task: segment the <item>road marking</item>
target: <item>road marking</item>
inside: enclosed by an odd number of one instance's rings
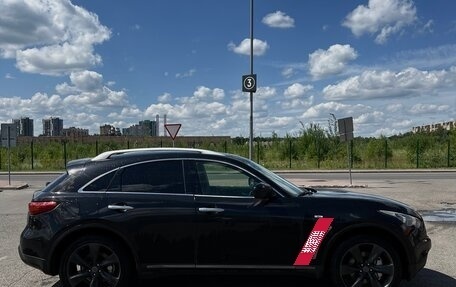
[[[0,261],[1,261],[8,258],[8,256],[2,256],[4,257],[0,257]]]

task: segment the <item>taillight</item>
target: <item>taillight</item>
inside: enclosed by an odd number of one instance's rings
[[[54,209],[58,204],[57,202],[53,201],[44,201],[42,202],[30,202],[28,206],[29,211],[30,215],[36,215],[50,211]]]

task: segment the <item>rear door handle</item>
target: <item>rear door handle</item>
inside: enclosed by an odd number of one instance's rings
[[[211,213],[215,214],[220,213],[224,211],[224,209],[220,208],[214,208],[200,207],[202,208],[198,208],[198,211],[202,213]]]
[[[108,205],[108,209],[112,210],[116,210],[125,212],[129,210],[133,210],[134,208],[134,207],[126,205],[118,205],[114,204],[112,205]]]

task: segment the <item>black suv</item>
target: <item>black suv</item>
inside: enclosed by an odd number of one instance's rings
[[[24,262],[51,275],[59,274],[63,286],[132,286],[133,279],[162,270],[198,270],[297,271],[320,276],[328,274],[336,286],[398,286],[402,278],[411,279],[425,264],[432,243],[427,235],[422,217],[412,208],[389,199],[341,191],[319,191],[298,187],[259,165],[240,156],[193,149],[133,149],[107,152],[90,159],[75,160],[68,163],[66,172],[42,190],[35,193],[29,205],[28,221],[20,239],[19,253]]]

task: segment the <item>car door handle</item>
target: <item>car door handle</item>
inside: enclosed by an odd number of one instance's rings
[[[112,210],[125,211],[123,212],[134,209],[134,207],[126,205],[117,205],[113,204],[115,205],[108,205],[108,209]]]
[[[198,208],[198,211],[202,213],[213,213],[215,214],[220,213],[224,211],[224,209],[220,208],[212,208],[200,207],[202,208]]]

